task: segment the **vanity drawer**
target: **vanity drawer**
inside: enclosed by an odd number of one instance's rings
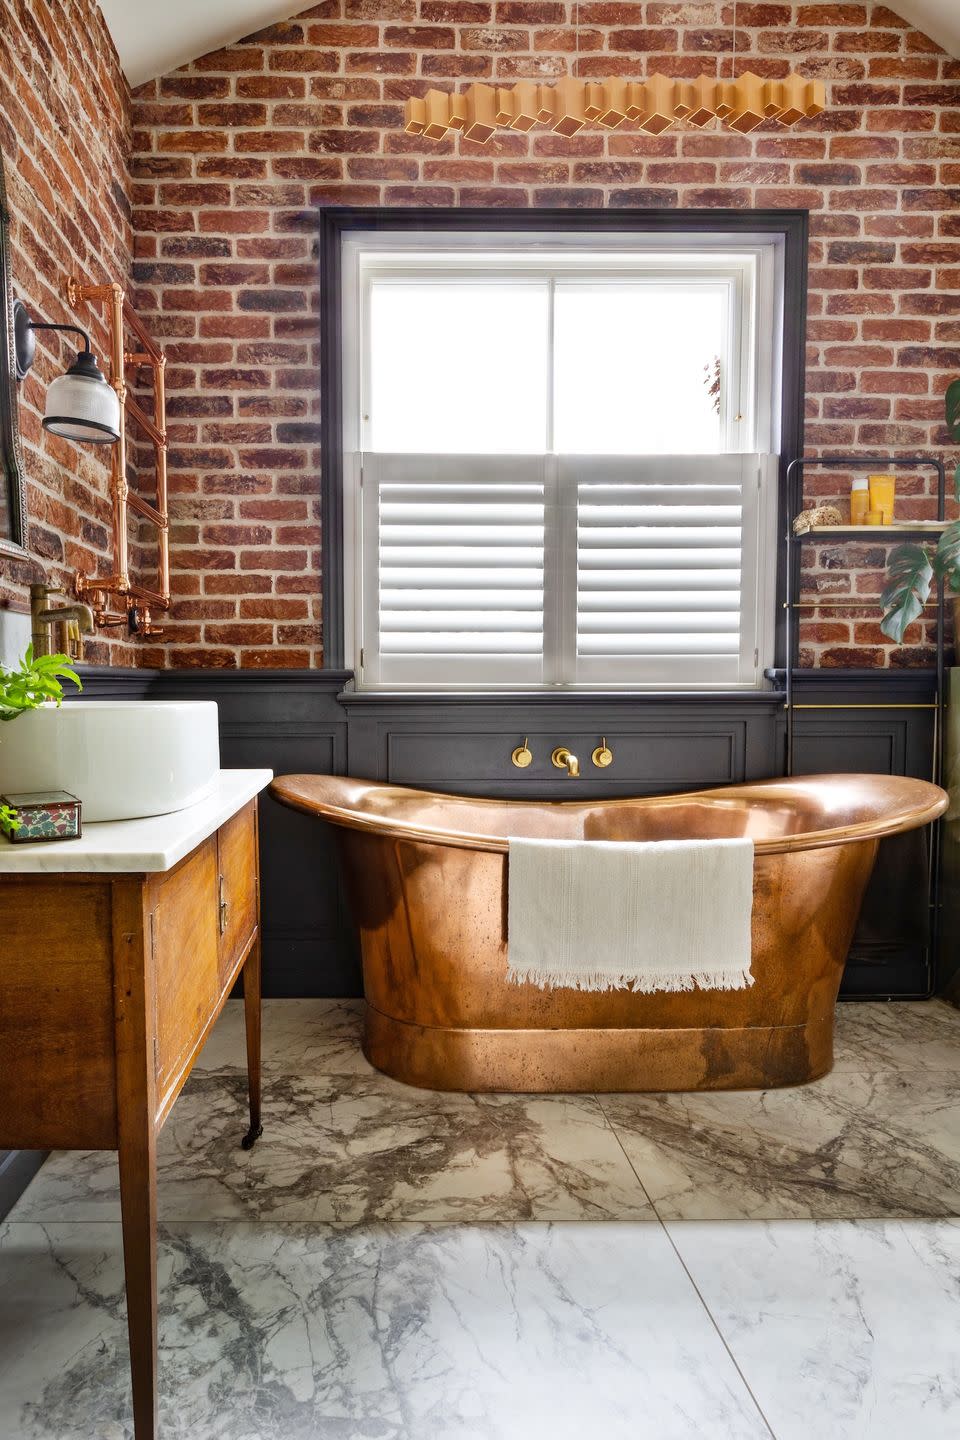
[[[219,862],[218,879],[219,957],[219,975],[224,984],[254,934],[258,919],[257,810],[255,803],[251,803],[223,826],[218,835]]]
[[[150,936],[156,976],[156,1050],[158,1093],[163,1100],[172,1086],[179,1083],[204,1032],[221,1003],[233,972],[256,930],[258,906],[256,802],[252,802],[223,825],[186,860],[153,883],[150,904]]]
[[[158,1090],[161,1097],[179,1076],[217,1004],[221,990],[218,964],[219,944],[217,917],[218,864],[216,835],[211,837],[183,862],[153,884],[150,907],[150,943],[153,955],[156,991],[156,1058]]]

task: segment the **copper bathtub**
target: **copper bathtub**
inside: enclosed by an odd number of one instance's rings
[[[880,838],[933,822],[945,809],[948,797],[933,784],[902,777],[839,775],[776,780],[658,798],[575,802],[509,801],[460,798],[349,778],[294,774],[274,781],[274,797],[336,825],[348,894],[361,937],[366,1001],[365,1054],[377,1068],[406,1083],[443,1090],[535,1092],[704,1090],[796,1085],[823,1076],[832,1066],[834,1007],[843,968]],[[625,991],[594,993],[509,984],[506,980],[508,839],[512,836],[627,840],[749,836],[755,841],[752,986],[744,990],[641,994]]]

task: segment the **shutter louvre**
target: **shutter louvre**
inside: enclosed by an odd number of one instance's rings
[[[372,479],[368,514],[376,535],[377,572],[375,602],[376,652],[383,680],[416,683],[419,656],[445,665],[445,683],[495,683],[503,668],[519,667],[529,684],[540,682],[543,645],[545,492],[542,457],[376,455],[365,462]]]
[[[695,676],[699,656],[713,679],[740,680],[744,569],[744,478],[752,456],[576,457],[561,462],[576,495],[577,517],[576,645],[578,678],[596,675],[613,680],[612,660],[623,679]]]
[[[756,674],[756,589],[759,563],[757,477],[770,459],[750,455],[614,457],[375,455],[366,457],[363,499],[364,553],[377,561],[363,572],[365,677],[373,685],[503,686],[559,684],[741,684]]]

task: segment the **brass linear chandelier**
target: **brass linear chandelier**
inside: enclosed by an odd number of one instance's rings
[[[748,133],[769,118],[787,126],[818,115],[826,108],[826,84],[792,73],[783,79],[764,79],[749,71],[727,81],[704,75],[693,81],[673,79],[656,73],[645,81],[618,79],[588,83],[570,75],[550,85],[526,80],[507,88],[476,83],[460,94],[431,89],[422,97],[409,97],[405,107],[405,133],[439,141],[450,129],[477,143],[488,143],[498,126],[525,132],[540,122],[563,136],[572,136],[591,122],[612,130],[627,121],[650,134],[658,135],[680,120],[699,128],[718,118],[740,133]]]

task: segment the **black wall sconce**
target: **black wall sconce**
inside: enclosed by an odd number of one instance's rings
[[[88,334],[78,326],[32,321],[22,300],[15,299],[13,305],[15,352],[15,373],[18,381],[25,377],[33,363],[36,348],[35,331],[44,330],[74,333],[82,338],[84,344],[66,373],[55,378],[47,388],[43,427],[52,433],[72,440],[96,444],[114,444],[120,439],[120,401],[116,391],[106,380],[92,351]]]

